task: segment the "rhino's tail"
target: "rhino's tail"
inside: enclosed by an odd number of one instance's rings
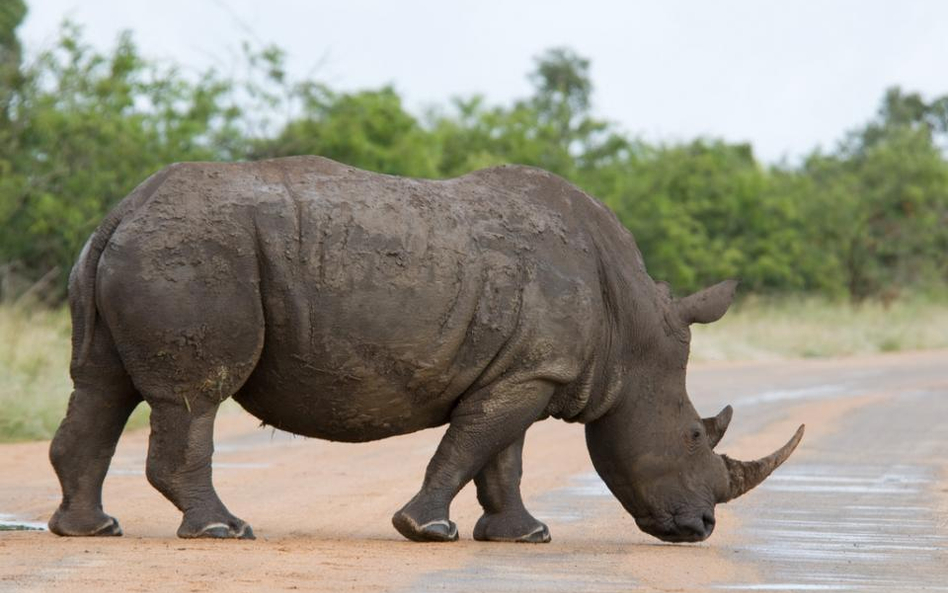
[[[102,254],[116,230],[123,220],[147,200],[168,176],[175,165],[171,165],[154,174],[138,186],[106,216],[87,241],[70,273],[68,284],[69,300],[73,327],[72,336],[72,366],[78,366],[84,364],[91,348],[97,312],[96,301],[96,278],[98,265]]]
[[[121,220],[120,209],[115,209],[107,216],[86,243],[77,261],[71,271],[69,279],[69,298],[73,327],[73,365],[81,365],[85,362],[92,343],[96,315],[95,292],[96,271],[101,254]]]

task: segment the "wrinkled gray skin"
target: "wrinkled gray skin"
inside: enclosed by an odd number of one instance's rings
[[[559,177],[528,167],[499,167],[444,181],[415,180],[368,173],[315,156],[238,164],[191,163],[169,166],[140,185],[106,218],[87,243],[70,276],[70,303],[74,323],[72,373],[75,391],[49,452],[64,494],[49,526],[59,535],[120,535],[119,523],[102,511],[101,488],[117,439],[131,411],[144,399],[152,408],[146,478],[184,513],[179,537],[253,537],[250,527],[227,510],[211,486],[212,427],[219,404],[230,396],[265,423],[301,435],[354,443],[450,424],[427,469],[421,490],[392,519],[397,530],[412,541],[444,541],[458,538],[448,508],[455,494],[473,478],[484,512],[473,533],[480,540],[546,542],[549,529],[526,511],[519,492],[524,432],[546,416],[585,424],[590,453],[597,471],[643,530],[668,541],[698,541],[712,533],[714,506],[754,486],[790,453],[800,435],[771,457],[751,463],[737,462],[711,452],[730,418],[730,409],[702,422],[684,391],[691,322],[712,322],[727,310],[736,285],[729,281],[678,301],[648,276],[634,240],[607,209]]]

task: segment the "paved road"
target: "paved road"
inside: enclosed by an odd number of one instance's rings
[[[735,408],[752,417],[751,425],[739,424],[748,441],[768,422],[779,423],[782,415],[806,420],[809,438],[801,453],[765,483],[755,497],[734,505],[745,531],[733,548],[757,566],[757,581],[720,583],[725,589],[811,591],[948,591],[948,352],[775,366],[747,367],[729,376],[725,369],[709,369],[694,376],[707,400],[720,399],[722,391],[707,388],[731,384]]]
[[[462,492],[451,511],[465,538],[456,544],[422,545],[402,541],[389,524],[390,514],[412,495],[441,433],[440,429],[366,445],[348,445],[294,438],[259,428],[242,413],[220,419],[214,479],[230,509],[253,524],[259,538],[256,542],[181,541],[172,537],[179,518],[175,510],[146,484],[143,473],[145,434],[124,436],[106,486],[106,508],[121,519],[127,536],[114,539],[63,539],[44,532],[0,532],[0,591],[92,590],[99,591],[257,591],[261,590],[378,591],[948,591],[948,351],[828,360],[693,366],[688,380],[692,398],[701,413],[712,414],[727,402],[735,406],[735,419],[719,450],[746,458],[769,452],[789,437],[800,422],[808,424],[804,442],[790,461],[755,492],[718,509],[718,529],[709,541],[695,545],[666,545],[641,533],[591,470],[580,427],[549,421],[533,427],[526,441],[524,491],[529,508],[552,527],[553,543],[543,546],[488,544],[471,541],[470,532],[479,514],[472,487]],[[0,515],[21,522],[44,521],[55,506],[58,492],[42,443],[0,446]]]

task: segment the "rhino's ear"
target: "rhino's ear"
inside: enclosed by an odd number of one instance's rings
[[[719,414],[714,417],[706,418],[702,419],[708,438],[711,450],[717,445],[723,437],[732,418],[733,410],[731,406],[727,405]]]
[[[697,323],[710,323],[718,320],[724,315],[731,304],[738,284],[738,280],[727,280],[676,301],[675,306],[680,318],[687,324]]]

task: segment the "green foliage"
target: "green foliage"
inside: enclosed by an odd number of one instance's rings
[[[60,287],[83,242],[110,208],[151,173],[174,161],[255,159],[297,154],[319,154],[360,167],[390,174],[442,178],[501,163],[534,165],[564,176],[609,205],[635,235],[653,276],[670,282],[678,292],[692,291],[726,277],[740,277],[751,292],[819,292],[832,296],[893,298],[906,286],[939,287],[948,283],[948,95],[930,100],[894,87],[885,93],[877,117],[848,135],[832,153],[814,152],[798,166],[767,167],[756,160],[750,146],[705,138],[682,144],[650,145],[627,135],[615,124],[594,117],[589,61],[563,47],[540,54],[528,76],[534,92],[508,105],[490,105],[480,96],[457,98],[419,118],[409,112],[392,86],[341,93],[316,80],[292,80],[279,46],[245,47],[245,70],[228,80],[211,71],[192,76],[144,57],[127,34],[108,53],[98,53],[84,42],[80,27],[64,24],[58,43],[25,63],[15,31],[26,13],[22,0],[11,0],[0,7],[0,263],[0,299],[6,270],[16,268],[31,281],[56,270]]]
[[[324,88],[307,90],[302,114],[288,123],[276,137],[258,142],[250,155],[253,159],[304,154],[316,154],[383,173],[431,177],[436,176],[435,160],[427,131],[422,128],[416,119],[404,110],[399,96],[390,86],[376,91],[364,91],[348,94],[336,94]]]
[[[927,104],[916,94],[903,95],[899,89],[889,89],[876,119],[850,136],[837,153],[830,155],[813,154],[800,172],[812,181],[813,197],[808,203],[818,238],[823,240],[847,292],[856,300],[878,294],[896,294],[907,285],[941,285],[948,279],[948,171],[942,146],[948,133],[945,107],[948,103],[948,95]]]
[[[26,15],[26,6],[22,0],[4,0],[0,5],[0,127],[8,126],[12,100],[16,91],[22,83],[20,73],[22,47],[16,35],[16,30],[22,22]]]
[[[34,63],[22,70],[22,85],[18,88],[10,124],[6,128],[0,148],[0,165],[4,172],[0,186],[0,262],[21,261],[35,276],[57,268],[63,279],[86,239],[108,209],[151,173],[176,160],[214,159],[220,156],[216,136],[230,124],[220,99],[229,86],[209,73],[193,84],[172,68],[162,68],[143,59],[128,34],[122,36],[109,56],[95,52],[82,41],[80,28],[66,24],[55,47],[40,54]]]
[[[486,106],[482,97],[454,100],[452,112],[434,114],[432,143],[441,149],[439,174],[443,176],[459,175],[481,167],[504,163],[514,163],[539,167],[576,181],[586,172],[592,177],[598,167],[621,154],[628,147],[628,141],[617,133],[608,122],[593,118],[589,113],[592,85],[588,72],[589,63],[565,48],[552,49],[537,59],[535,70],[528,75],[536,88],[534,96],[515,102],[512,107]]]

